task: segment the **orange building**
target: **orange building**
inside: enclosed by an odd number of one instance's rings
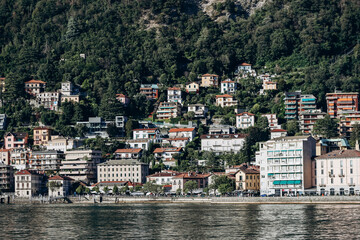
[[[336,92],[334,93],[328,93],[326,94],[327,106],[327,111],[330,116],[330,117],[335,118],[341,113],[349,112],[354,111],[358,111],[358,102],[359,94],[354,92],[344,93],[340,92]]]

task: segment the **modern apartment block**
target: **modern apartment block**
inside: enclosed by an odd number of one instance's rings
[[[239,152],[242,148],[245,142],[245,137],[248,135],[244,134],[210,134],[206,135],[203,135],[199,138],[201,138],[201,151],[208,151],[213,152],[218,154],[225,153],[235,153]]]
[[[327,111],[330,116],[330,117],[335,118],[340,114],[338,113],[344,113],[354,111],[359,111],[358,106],[359,108],[359,94],[355,92],[350,92],[346,93],[340,92],[337,92],[333,93],[328,93],[326,94],[327,106]]]
[[[4,164],[5,163],[0,162],[0,190],[4,192],[10,192],[14,191],[14,170],[12,166]]]
[[[158,99],[159,95],[159,86],[156,84],[141,84],[140,91],[140,93],[145,95],[147,99],[151,100]]]
[[[176,102],[182,104],[182,95],[181,88],[175,87],[171,87],[167,89],[167,101],[170,102]]]
[[[29,160],[29,168],[34,170],[43,171],[51,171],[56,172],[60,170],[61,163],[65,156],[63,152],[59,151],[51,150],[47,150],[49,151],[32,151],[31,156]]]
[[[355,124],[360,124],[360,111],[345,111],[347,112],[340,111],[342,112],[338,112],[337,118],[339,121],[339,132],[341,135],[341,136],[349,138]]]
[[[313,128],[317,120],[324,118],[324,116],[327,114],[318,109],[313,109],[311,110],[307,110],[300,112],[299,116],[300,126],[300,130],[305,134],[313,133],[312,132]]]
[[[305,189],[312,187],[312,157],[314,157],[316,153],[316,140],[310,136],[294,136],[292,137],[285,137],[277,138],[264,142],[260,142],[260,149],[256,154],[256,165],[260,166],[260,188],[261,194],[274,194],[278,196],[286,194],[303,194]]]
[[[158,108],[156,113],[156,117],[159,119],[166,119],[175,118],[181,116],[181,104],[177,102],[161,102]]]
[[[301,94],[301,91],[297,91],[295,92],[285,92],[284,105],[285,103],[285,118],[289,120],[296,119],[298,119],[300,112],[310,110],[315,110],[316,108],[316,100],[315,96],[308,94]]]

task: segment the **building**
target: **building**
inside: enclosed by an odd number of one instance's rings
[[[130,149],[117,149],[114,154],[116,159],[120,159],[133,160],[139,160],[141,158],[142,154],[142,149],[140,148],[132,148]]]
[[[28,149],[22,148],[12,148],[14,149],[10,149],[10,165],[14,167],[16,170],[20,170],[27,169],[29,166],[30,151]]]
[[[6,129],[7,120],[6,115],[7,114],[0,114],[0,130],[2,130]]]
[[[125,125],[127,121],[127,117],[123,116],[116,116],[115,119],[115,123],[116,127],[121,129],[125,129]]]
[[[149,174],[149,165],[135,160],[111,160],[97,165],[98,172],[97,170],[98,181],[102,182],[105,181],[127,181],[141,183],[146,183],[146,178]]]
[[[188,113],[190,112],[194,112],[194,118],[206,118],[208,112],[208,108],[205,105],[201,104],[189,104],[188,107]]]
[[[126,95],[122,94],[116,94],[116,99],[121,102],[124,106],[127,106],[130,102],[130,100]]]
[[[181,88],[175,87],[171,87],[167,89],[167,101],[170,102],[176,102],[182,104],[182,95]]]
[[[45,151],[32,151],[29,161],[29,168],[34,170],[41,171],[49,171],[56,172],[60,170],[61,163],[65,156],[63,152],[59,151],[52,150],[49,150]]]
[[[319,194],[324,195],[352,195],[360,193],[360,152],[356,150],[336,150],[329,153],[316,157],[316,167],[317,190]]]
[[[64,176],[68,176],[78,181],[82,181],[88,183],[95,183],[97,175],[97,165],[102,162],[102,158],[101,151],[95,150],[75,150],[71,151],[67,151],[65,154],[65,158],[62,163],[59,174]]]
[[[260,150],[256,154],[256,165],[260,166],[260,186],[261,194],[275,194],[276,196],[280,196],[288,194],[304,194],[305,189],[312,188],[312,157],[314,157],[316,153],[316,140],[310,136],[293,136],[291,137],[284,137],[272,139],[266,142],[260,142]]]
[[[325,117],[326,113],[323,112],[319,109],[313,109],[311,110],[307,110],[300,112],[299,117],[300,126],[300,130],[305,134],[309,134],[312,133],[313,128],[316,123],[318,119],[322,119]]]
[[[196,134],[196,132],[195,128],[173,128],[169,130],[169,138],[189,138],[190,142],[191,141],[195,138]]]
[[[214,125],[210,125],[209,129],[209,133],[210,135],[223,134],[234,134],[235,132],[235,127],[228,125],[218,125],[212,124]]]
[[[60,106],[60,93],[58,92],[43,92],[36,94],[35,107],[39,107],[42,106],[46,109],[52,110],[54,111],[58,111]]]
[[[326,95],[327,107],[327,113],[331,116],[329,117],[335,118],[338,116],[338,112],[347,113],[345,112],[359,111],[359,104],[358,106],[359,98],[359,94],[355,92],[351,92],[343,93],[339,91],[338,91],[334,93],[327,93]]]
[[[190,141],[188,137],[180,137],[178,138],[164,138],[161,145],[163,148],[166,147],[173,146],[171,147],[181,148],[185,148],[185,147],[189,142]]]
[[[189,93],[199,93],[200,86],[199,85],[197,82],[193,82],[186,84],[186,92]]]
[[[61,89],[60,91],[62,95],[67,96],[75,95],[76,94],[75,92],[75,88],[73,83],[69,81],[65,81],[67,82],[62,82],[61,85]]]
[[[120,192],[120,189],[127,186],[130,190],[131,182],[127,181],[100,181],[95,184],[92,185],[93,188],[91,189],[94,189],[94,187],[98,187],[100,192],[101,193],[105,193],[105,190],[108,190],[109,193],[114,193],[113,190],[115,186],[117,187]]]
[[[14,171],[13,167],[0,162],[0,190],[3,192],[13,192],[14,190]]]
[[[252,65],[244,62],[245,63],[240,63],[242,64],[238,65],[237,71],[236,69],[235,74],[239,74],[241,71],[251,73],[252,69]]]
[[[316,97],[314,95],[308,94],[301,94],[300,96],[300,100],[298,106],[298,112],[300,113],[304,111],[312,111],[316,110]]]
[[[180,147],[169,147],[165,148],[157,148],[153,151],[156,162],[158,162],[162,161],[163,164],[167,167],[172,167],[176,166],[176,162],[174,158],[174,155],[183,153],[182,152],[182,148]]]
[[[4,139],[4,145],[5,149],[20,148],[24,148],[28,143],[28,134],[23,132],[11,133],[13,132],[9,132],[5,134]]]
[[[46,82],[39,80],[34,80],[35,79],[25,82],[25,91],[29,94],[33,96],[37,96],[36,95],[41,93],[45,91],[46,83]]]
[[[140,93],[145,95],[147,98],[147,99],[151,100],[158,99],[159,95],[159,86],[156,84],[141,84],[140,91]]]
[[[158,172],[151,175],[149,175],[145,178],[147,178],[147,182],[153,182],[158,185],[171,185],[172,183],[173,177],[180,175],[181,173],[175,171],[165,170],[160,171],[162,172]]]
[[[71,102],[78,103],[80,100],[80,95],[61,95],[61,103],[67,102]]]
[[[106,121],[100,117],[89,117],[88,121],[81,122],[77,122],[76,125],[82,125],[86,126],[88,131],[87,132],[85,135],[86,137],[91,138],[96,138],[96,136],[99,136],[103,138],[108,138],[109,136],[107,132],[108,125],[110,124],[114,124],[114,122],[112,121]]]
[[[262,117],[266,117],[268,121],[268,125],[270,129],[270,130],[277,129],[281,129],[281,125],[278,124],[278,120],[276,116],[276,114],[261,114]]]
[[[351,133],[353,130],[353,126],[356,124],[360,124],[360,111],[348,111],[342,112],[344,111],[338,111],[337,114],[337,118],[339,121],[339,132],[341,136],[348,138],[350,137]]]
[[[263,82],[262,87],[262,91],[275,90],[277,90],[277,83],[273,81],[272,80],[270,75],[266,74],[264,75],[259,76],[260,80],[261,78]]]
[[[84,141],[80,139],[76,139],[64,137],[63,136],[53,135],[52,137],[51,135],[51,140],[49,140],[46,146],[47,150],[56,150],[64,152],[67,152],[65,151],[76,149],[84,145]]]
[[[33,145],[47,145],[49,140],[51,139],[51,129],[47,127],[35,127],[33,130],[33,138],[34,140]]]
[[[221,81],[221,93],[226,94],[234,94],[237,88],[237,86],[236,82],[231,80],[232,79],[227,79],[223,81]]]
[[[171,191],[173,192],[177,192],[179,188],[181,192],[181,193],[185,193],[184,190],[186,182],[191,181],[195,181],[197,184],[198,190],[202,191],[204,188],[208,187],[208,184],[209,178],[211,174],[210,173],[206,174],[202,174],[193,172],[188,172],[190,173],[183,173],[173,177],[172,183],[172,187]]]
[[[44,175],[38,174],[37,172],[29,170],[22,170],[15,173],[15,194],[17,197],[28,198],[41,194],[43,194],[47,191],[44,187]]]
[[[167,119],[176,118],[181,116],[181,104],[176,102],[161,102],[156,112],[156,117],[159,119]]]
[[[303,111],[315,110],[316,108],[316,99],[313,95],[307,94],[301,94],[301,91],[298,91],[294,92],[285,92],[285,96],[284,100],[285,106],[285,118],[289,120],[296,119],[298,119],[300,113]]]
[[[282,129],[272,129],[274,130],[270,130],[270,135],[271,135],[270,139],[279,138],[279,137],[283,137],[287,136],[287,131]]]
[[[351,148],[346,138],[337,138],[335,139],[319,139],[316,144],[316,156],[324,155],[325,154],[334,151],[338,150],[338,151],[342,150],[346,150]]]
[[[151,139],[155,142],[158,142],[160,139],[160,132],[158,128],[144,128],[142,129],[136,129],[132,130],[133,132],[133,138],[134,140],[143,139]]]
[[[62,176],[56,175],[57,176],[50,177],[48,180],[48,193],[49,197],[65,197],[71,194],[71,190],[74,179],[71,178],[66,176]]]
[[[244,145],[245,141],[246,134],[210,134],[206,135],[202,135],[200,138],[201,138],[201,151],[207,151],[214,152],[218,154],[223,153],[236,153],[240,151]]]
[[[239,168],[239,169],[235,174],[235,178],[236,190],[246,191],[251,192],[259,192],[260,190],[260,171],[258,167],[253,166],[245,164],[242,164]]]
[[[237,100],[235,100],[233,96],[226,94],[222,95],[216,95],[216,106],[227,107],[236,106],[238,104]]]
[[[241,113],[236,115],[236,127],[242,129],[246,129],[250,127],[255,125],[255,115],[251,113],[245,112]]]
[[[130,148],[140,148],[144,150],[148,150],[150,145],[153,141],[150,139],[128,139],[130,140],[126,140],[126,144],[129,145]]]
[[[4,77],[0,77],[0,87],[1,91],[0,89],[1,92],[5,92],[5,82],[6,78]]]
[[[0,149],[0,163],[2,163],[6,165],[10,165],[10,149]]]
[[[201,76],[201,87],[217,87],[219,82],[219,76],[214,74],[205,74]]]

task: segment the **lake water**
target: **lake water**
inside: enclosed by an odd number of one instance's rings
[[[209,204],[129,204],[107,205],[72,205],[0,205],[0,220],[1,226],[0,239],[121,239],[128,239],[132,238],[141,239],[360,239],[360,205],[259,205],[251,204],[247,205]]]

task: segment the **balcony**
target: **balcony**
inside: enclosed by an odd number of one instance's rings
[[[355,187],[355,183],[351,183],[347,185],[349,185],[349,187]]]
[[[344,174],[340,174],[337,176],[341,177],[345,177],[345,175]]]
[[[326,187],[326,184],[319,184],[319,187]]]

